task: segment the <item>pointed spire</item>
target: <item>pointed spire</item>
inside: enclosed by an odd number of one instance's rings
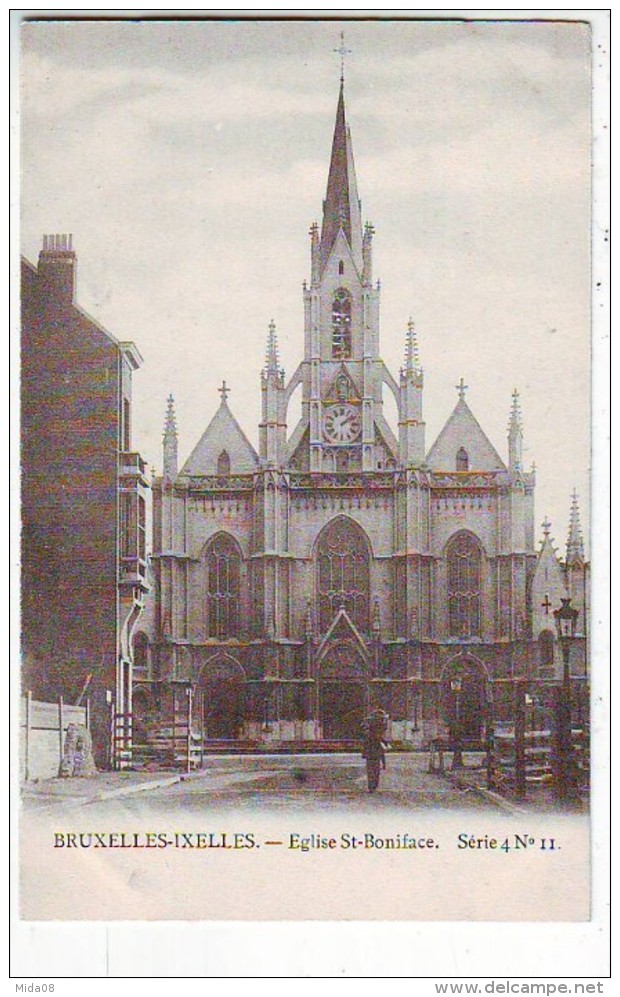
[[[404,371],[407,372],[414,371],[418,372],[420,368],[419,348],[415,324],[410,316],[408,323],[408,327],[406,339]]]
[[[273,319],[269,322],[265,367],[264,369],[266,374],[274,374],[279,375],[282,371],[279,360],[278,346],[275,323]]]
[[[351,248],[353,259],[361,274],[363,267],[362,244],[361,204],[358,196],[350,131],[346,122],[344,95],[344,86],[341,81],[332,146],[326,197],[323,206],[323,219],[320,248],[323,268],[325,265],[341,228]]]
[[[515,387],[512,394],[512,400],[509,420],[508,431],[509,468],[514,471],[522,471],[522,452],[523,438],[522,423],[519,394]]]
[[[517,389],[515,388],[512,394],[512,400],[509,425],[508,430],[510,432],[517,431],[522,429],[522,425],[519,394]]]
[[[578,560],[584,562],[584,544],[580,521],[580,515],[577,491],[573,490],[572,497],[566,553],[566,562],[569,566],[573,564]]]
[[[176,417],[173,394],[168,395],[163,437],[163,476],[169,478],[175,478],[178,471],[178,436],[176,422]]]

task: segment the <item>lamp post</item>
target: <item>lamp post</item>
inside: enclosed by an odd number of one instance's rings
[[[453,751],[452,770],[463,767],[461,730],[460,709],[460,697],[462,689],[462,676],[460,672],[456,672],[450,682],[450,689],[454,696],[455,706],[452,740],[453,738]]]
[[[554,611],[557,634],[563,659],[563,674],[556,706],[556,733],[557,769],[556,786],[558,799],[566,802],[579,800],[578,776],[574,758],[572,739],[572,714],[570,664],[570,649],[575,635],[577,618],[580,611],[572,607],[570,598],[562,598],[562,606]]]

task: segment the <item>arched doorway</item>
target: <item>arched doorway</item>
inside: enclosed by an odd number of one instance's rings
[[[240,664],[228,656],[220,656],[206,663],[200,674],[198,684],[199,700],[197,706],[198,711],[202,711],[202,722],[205,739],[218,740],[234,740],[239,738],[244,718],[244,692],[245,674]]]
[[[487,676],[483,665],[472,657],[458,657],[447,665],[442,675],[442,686],[444,717],[449,728],[451,737],[458,737],[462,740],[482,741],[486,734],[487,708]]]
[[[360,739],[361,724],[368,711],[368,688],[366,666],[359,649],[352,640],[338,640],[326,648],[320,664],[319,699],[319,716],[323,740],[344,740],[355,741]]]

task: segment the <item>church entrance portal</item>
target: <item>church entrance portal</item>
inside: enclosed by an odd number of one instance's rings
[[[326,681],[321,683],[320,696],[320,716],[323,738],[327,740],[360,740],[361,725],[367,711],[366,692],[365,685],[357,682],[345,681]]]
[[[234,662],[225,660],[205,667],[200,677],[199,691],[201,695],[201,704],[204,735],[207,740],[233,740],[239,737],[244,715],[244,675],[242,669]]]
[[[360,740],[361,724],[367,712],[368,698],[367,694],[366,665],[358,645],[348,634],[335,636],[324,650],[320,665],[319,714],[323,740]]]
[[[486,674],[482,665],[473,659],[458,659],[444,670],[443,681],[444,715],[449,728],[451,737],[459,737],[463,740],[480,741],[485,737],[486,715]]]

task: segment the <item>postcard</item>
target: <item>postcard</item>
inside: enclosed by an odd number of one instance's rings
[[[608,663],[593,632],[592,514],[592,271],[593,21],[576,17],[429,18],[252,17],[23,18],[19,25],[21,97],[21,689],[19,697],[20,917],[26,922],[303,922],[430,923],[588,925],[592,916],[591,758],[597,758],[595,692],[606,689]]]

